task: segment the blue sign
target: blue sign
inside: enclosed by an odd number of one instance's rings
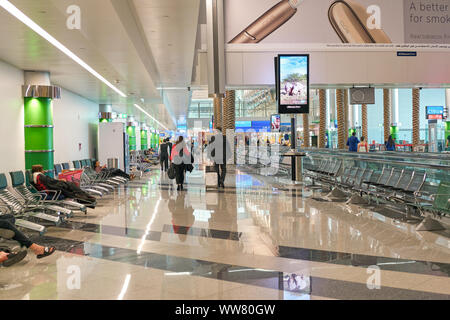
[[[235,127],[238,128],[248,128],[252,127],[252,122],[250,121],[236,121],[235,123]]]
[[[417,56],[417,52],[407,51],[399,51],[398,53],[397,51],[397,56],[400,57],[415,57]]]
[[[429,115],[443,115],[444,113],[444,107],[442,106],[427,106],[426,109],[426,113]]]

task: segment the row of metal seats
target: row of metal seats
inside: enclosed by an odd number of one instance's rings
[[[8,213],[13,214],[16,218],[16,224],[21,227],[44,233],[47,228],[37,222],[43,221],[58,225],[66,218],[73,216],[74,211],[79,211],[86,212],[86,206],[73,201],[63,200],[58,200],[60,193],[59,191],[48,190],[47,192],[41,192],[35,189],[31,182],[32,178],[31,171],[27,170],[26,172],[20,171],[10,172],[11,182],[11,186],[8,186],[6,175],[2,173],[0,175],[0,214]]]
[[[382,170],[381,174],[373,170],[369,169],[354,167],[343,167],[342,161],[338,160],[317,160],[313,162],[309,160],[304,162],[304,168],[307,174],[313,181],[317,181],[338,189],[344,194],[353,195],[349,202],[353,200],[355,193],[360,201],[364,195],[369,202],[373,199],[386,201],[405,204],[410,208],[416,209],[421,212],[428,211],[438,215],[450,214],[450,182],[442,181],[441,182],[436,193],[431,195],[425,194],[422,192],[427,176],[426,172],[396,168],[385,166]]]
[[[101,197],[115,190],[119,186],[127,182],[128,180],[122,177],[115,176],[111,176],[108,171],[102,171],[98,173],[94,170],[95,160],[86,159],[84,160],[77,160],[73,161],[73,166],[75,170],[83,170],[83,171],[79,178],[72,178],[72,182],[78,184],[81,189],[96,197]],[[54,164],[54,170],[57,177],[65,170],[70,170],[69,163],[64,163],[60,164]]]

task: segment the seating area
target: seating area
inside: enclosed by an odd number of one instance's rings
[[[17,171],[9,173],[11,183],[9,185],[6,174],[0,172],[0,214],[12,214],[15,218],[15,222],[16,226],[35,231],[42,235],[46,232],[48,226],[52,225],[57,226],[62,223],[65,219],[72,217],[76,211],[87,215],[88,209],[87,205],[81,203],[75,199],[68,199],[61,196],[61,190],[38,190],[33,182],[33,175],[31,170]],[[118,188],[130,180],[125,177],[117,174],[115,170],[106,169],[96,172],[95,167],[96,160],[92,159],[85,159],[72,161],[72,166],[67,162],[54,165],[54,170],[45,171],[45,175],[50,177],[73,183],[83,191],[99,200],[106,195],[114,192]],[[151,164],[147,163],[147,166],[143,166],[138,170],[149,170]]]
[[[345,200],[347,204],[365,204],[372,205],[388,204],[405,213],[404,221],[416,221],[427,217],[440,218],[450,214],[450,183],[446,179],[445,175],[438,181],[435,174],[431,176],[423,169],[410,163],[407,168],[387,162],[381,165],[376,165],[368,159],[349,162],[348,158],[326,157],[310,154],[304,159],[304,176],[310,179],[312,183],[309,187],[314,188],[319,188],[332,191],[327,196],[328,200],[341,202]]]

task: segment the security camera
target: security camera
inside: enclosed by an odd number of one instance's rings
[[[187,87],[188,92],[192,91],[191,90],[191,87]]]

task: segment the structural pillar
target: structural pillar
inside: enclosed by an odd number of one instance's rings
[[[147,127],[145,123],[141,123],[140,127],[141,133],[140,131],[141,145],[141,150],[145,150],[149,149],[148,142],[148,131]]]
[[[344,119],[345,113],[344,115],[343,94],[343,90],[341,89],[337,89],[336,92],[337,117],[338,123],[338,149],[345,149],[346,142],[345,141],[345,123]]]
[[[100,104],[99,107],[99,122],[111,122],[113,121],[112,116],[112,105],[108,104]]]
[[[349,102],[348,89],[344,89],[343,92],[343,97],[344,117],[344,130],[345,134],[344,139],[346,141],[350,135],[350,131],[349,130],[351,126],[349,125],[350,119],[350,111]]]
[[[447,114],[447,118],[445,130],[445,138],[447,141],[447,139],[450,135],[450,89],[446,89],[446,102]],[[449,147],[450,149],[450,144]]]
[[[412,115],[412,141],[413,147],[415,147],[419,145],[420,139],[420,89],[415,87],[412,91],[413,98]]]
[[[384,104],[383,115],[384,139],[383,143],[389,140],[390,130],[391,123],[390,119],[391,111],[391,103],[390,90],[388,89],[383,89],[383,94]]]
[[[129,137],[129,150],[132,151],[136,151],[136,122],[134,121],[134,117],[130,116],[129,116],[127,120],[127,133]]]
[[[392,89],[391,92],[391,120],[390,133],[393,138],[397,141],[398,137],[399,127],[399,102],[398,89]]]
[[[22,89],[24,100],[24,120],[25,152],[25,169],[31,169],[32,165],[42,165],[45,170],[53,170],[54,162],[53,127],[53,112],[52,99],[60,99],[60,88],[51,86],[50,83],[50,76],[48,72],[44,72],[24,71],[24,85]]]
[[[226,135],[228,129],[229,130],[235,130],[235,91],[233,90],[227,90],[225,95],[223,107],[222,130],[223,134]]]
[[[309,118],[309,114],[303,114],[303,138],[304,142],[303,143],[305,148],[309,148],[310,146],[310,137]]]
[[[326,94],[326,90],[324,89],[320,89],[319,92],[320,117],[319,132],[319,136],[318,147],[321,148],[325,148],[326,131],[327,125],[327,107]]]
[[[364,136],[367,142],[370,143],[370,141],[368,137],[368,123],[367,110],[367,106],[368,105],[364,104],[361,106],[361,110],[362,128],[362,136]]]
[[[222,108],[222,98],[218,97],[215,97],[213,101],[214,105],[214,128],[223,128],[223,124],[222,121],[223,121],[222,117],[223,113]]]
[[[235,128],[235,99],[236,99],[234,90],[226,90],[223,106],[222,129],[222,134],[224,135],[224,139],[227,139],[227,142],[231,148],[231,154],[226,156],[227,164],[232,164],[236,163],[235,160],[234,146]],[[226,149],[222,151],[226,154]]]

